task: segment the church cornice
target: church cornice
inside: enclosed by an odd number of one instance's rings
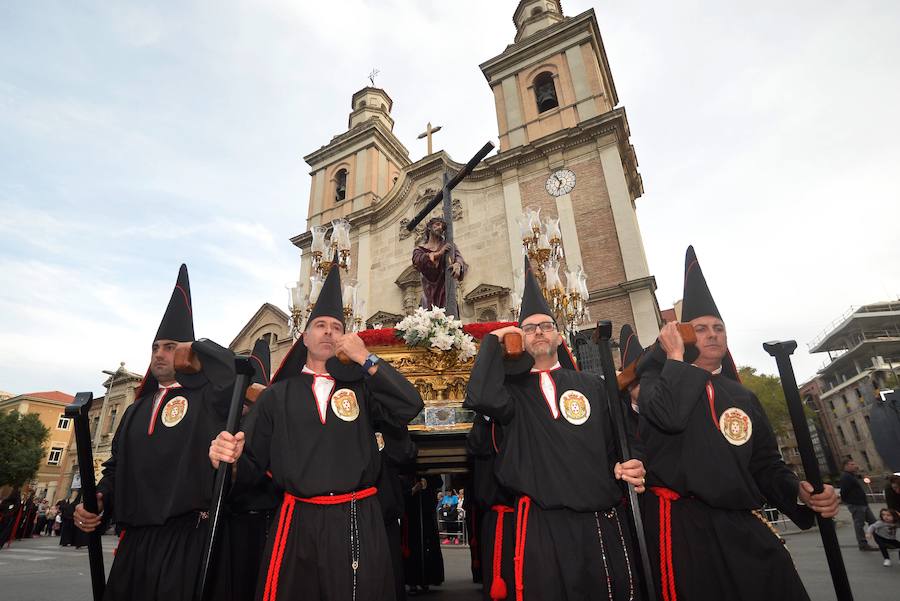
[[[330,162],[346,153],[348,149],[366,138],[371,138],[372,142],[380,145],[388,150],[402,167],[410,164],[409,152],[394,134],[390,131],[377,119],[371,119],[356,126],[341,134],[336,135],[328,144],[313,152],[303,157],[304,161],[315,170],[323,163]]]
[[[475,302],[495,297],[500,298],[507,296],[511,290],[506,287],[490,284],[486,284],[482,283],[477,286],[471,291],[465,295],[464,300],[469,303],[475,303]]]
[[[657,287],[654,275],[626,281],[613,286],[593,290],[589,291],[589,302],[603,300],[622,296],[640,290],[648,290],[654,293]]]
[[[576,16],[564,18],[564,20],[509,46],[500,54],[479,65],[488,82],[494,85],[496,76],[507,71],[518,71],[524,61],[533,56],[545,55],[563,40],[572,45],[578,42],[577,36],[585,33],[589,35],[599,60],[604,77],[609,84],[611,105],[616,106],[619,101],[594,10],[590,9]]]

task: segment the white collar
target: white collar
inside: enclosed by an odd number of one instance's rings
[[[322,377],[326,377],[331,378],[330,374],[326,372],[324,373],[318,373],[310,369],[308,366],[304,365],[302,369],[302,373]]]
[[[561,368],[561,364],[558,360],[552,367],[546,370],[541,370],[533,368],[529,371],[532,373],[538,373],[545,372],[554,371]]]
[[[713,375],[720,375],[722,372],[722,366],[720,363],[720,366],[716,369],[710,372]],[[701,369],[705,369],[700,367],[695,364],[691,364],[695,367],[697,367]]]

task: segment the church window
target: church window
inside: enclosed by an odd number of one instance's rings
[[[545,112],[559,106],[558,99],[553,79],[553,75],[549,72],[542,72],[534,79],[534,88],[536,101],[539,113]]]
[[[365,107],[366,105],[366,101],[361,99],[357,106],[358,109],[361,109]]]
[[[335,201],[338,202],[345,200],[347,189],[347,177],[348,173],[346,169],[340,169],[335,176],[335,181],[336,185],[335,190]]]
[[[539,15],[542,11],[542,9],[539,5],[538,7],[534,7],[531,12],[531,15],[534,16]]]
[[[106,433],[109,434],[113,433],[116,423],[117,411],[117,407],[113,407],[110,412],[107,426]]]
[[[385,104],[383,102],[381,105],[381,110],[386,112],[387,110],[387,108]]]

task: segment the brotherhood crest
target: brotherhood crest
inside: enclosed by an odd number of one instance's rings
[[[719,422],[720,430],[728,442],[736,446],[741,446],[750,440],[752,433],[752,422],[747,414],[739,408],[735,407],[731,407],[723,412],[720,417]]]
[[[560,398],[560,404],[561,412],[567,421],[575,425],[581,425],[586,422],[590,415],[590,404],[587,398],[581,392],[574,390],[570,390],[563,393]]]
[[[341,419],[345,421],[355,421],[359,415],[359,407],[354,390],[344,388],[336,391],[332,396],[331,401],[331,406],[334,413]]]
[[[178,396],[169,400],[163,408],[161,421],[167,427],[172,427],[180,423],[185,416],[188,410],[188,400],[183,396]]]

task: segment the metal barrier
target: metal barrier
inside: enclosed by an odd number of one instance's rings
[[[465,522],[465,515],[460,516],[455,520],[445,520],[441,519],[440,510],[437,512],[439,540],[441,545],[446,545],[468,547],[468,535]]]

